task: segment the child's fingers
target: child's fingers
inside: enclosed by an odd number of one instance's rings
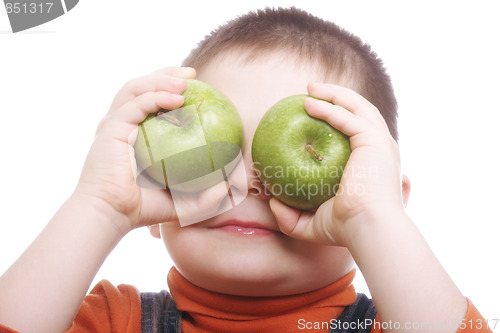
[[[177,94],[173,94],[165,91],[159,91],[157,92],[148,92],[141,95],[126,103],[116,111],[105,116],[98,127],[97,134],[103,134],[123,141],[127,141],[131,132],[150,114],[157,112],[160,108],[169,109],[176,109],[182,106],[184,102],[183,96]]]
[[[184,79],[189,78],[194,78],[196,74],[193,68],[179,67],[170,67],[155,71],[147,75],[136,78],[129,81],[120,89],[112,103],[110,110],[111,113],[127,102],[144,93],[154,91],[168,91],[173,93],[180,94],[186,89],[186,83]]]
[[[367,130],[369,125],[366,120],[352,113],[341,106],[332,104],[323,100],[320,100],[312,98],[305,98],[304,105],[308,113],[313,117],[324,120],[330,124],[331,126],[348,136],[351,137],[362,132]]]
[[[188,67],[166,67],[161,69],[160,69],[153,72],[154,73],[159,73],[167,75],[181,78],[186,79],[194,79],[196,76],[196,72],[194,68]]]
[[[337,243],[327,226],[330,222],[331,218],[328,214],[328,210],[329,208],[331,213],[331,207],[333,203],[332,199],[321,205],[315,213],[308,211],[299,211],[284,204],[275,198],[270,199],[270,207],[278,223],[280,230],[285,234],[291,237],[311,242],[329,245],[336,245]]]
[[[297,233],[296,226],[301,214],[299,210],[292,208],[286,205],[275,198],[271,198],[270,202],[269,202],[271,210],[275,217],[281,231],[285,234],[291,236],[294,232]]]
[[[160,109],[176,109],[182,106],[184,102],[183,96],[163,91],[158,91],[156,92],[147,92],[130,101],[121,107],[116,114],[117,119],[122,120],[137,125],[145,119],[149,114],[157,112]]]
[[[186,83],[184,79],[170,76],[160,73],[152,73],[145,76],[131,80],[124,85],[117,94],[110,108],[109,113],[116,112],[120,107],[141,95],[148,92],[167,91],[173,93],[180,94],[186,89]]]
[[[375,125],[388,131],[386,124],[378,109],[361,95],[350,89],[336,85],[331,84],[313,83],[308,84],[308,91],[311,96],[324,100],[343,107],[353,113],[371,122]]]

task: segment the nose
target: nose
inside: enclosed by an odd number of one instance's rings
[[[251,152],[251,147],[246,147],[250,149],[245,150],[243,154],[244,164],[245,162],[246,175],[247,181],[248,195],[256,197],[262,200],[268,200],[272,197],[271,193],[267,190],[260,180],[252,159]]]

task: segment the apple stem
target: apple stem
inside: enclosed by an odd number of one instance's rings
[[[319,161],[322,161],[323,159],[323,157],[318,154],[309,143],[307,146],[306,144],[306,148],[311,155]]]
[[[204,97],[202,97],[202,98],[198,105],[196,106],[197,112],[199,112],[202,104],[203,104],[204,100]]]
[[[180,120],[174,117],[167,113],[162,112],[161,114],[158,114],[159,112],[157,114],[158,117],[161,117],[168,121],[176,126],[181,127],[184,125]]]

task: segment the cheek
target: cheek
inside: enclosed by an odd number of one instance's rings
[[[207,253],[207,245],[206,240],[202,233],[191,226],[182,228],[178,225],[172,226],[168,225],[161,228],[161,237],[167,250],[167,251],[175,266],[182,274],[188,271],[196,270],[197,266],[204,262],[203,258]]]
[[[196,252],[198,247],[200,243],[200,237],[193,226],[184,227],[180,227],[177,223],[164,223],[161,228],[161,237],[165,245],[167,250],[175,262],[175,257],[181,256],[185,256],[191,252]]]

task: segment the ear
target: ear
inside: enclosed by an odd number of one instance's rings
[[[411,188],[411,184],[410,180],[408,176],[404,174],[402,174],[402,197],[404,205],[406,208],[409,199]]]
[[[155,224],[157,225],[148,226],[148,228],[150,232],[151,235],[155,238],[161,239],[160,228],[160,224]]]

